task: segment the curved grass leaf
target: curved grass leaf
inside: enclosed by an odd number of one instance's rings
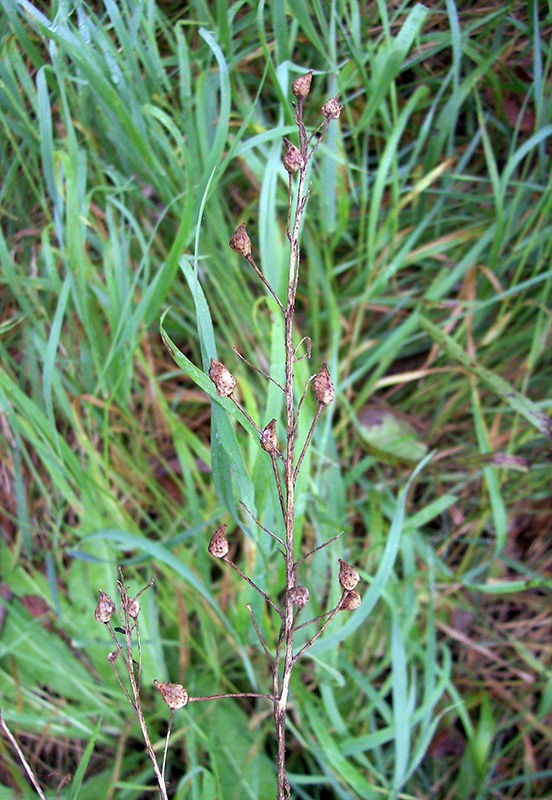
[[[424,316],[420,315],[419,320],[421,327],[425,329],[432,339],[452,357],[458,361],[470,372],[478,377],[508,405],[515,411],[519,413],[531,424],[548,438],[552,440],[552,421],[548,415],[539,409],[537,405],[502,378],[491,371],[467,354],[455,340]]]

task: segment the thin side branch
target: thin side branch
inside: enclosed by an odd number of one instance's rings
[[[261,369],[256,366],[246,359],[237,349],[233,344],[231,350],[245,363],[256,372],[261,375],[274,384],[285,394],[285,390],[283,386],[269,375],[268,373]]]
[[[131,705],[135,712],[138,712],[134,701],[131,697],[123,683],[116,666],[114,662],[111,661],[112,667],[114,671],[118,681],[128,701]]]
[[[293,431],[294,436],[297,430],[299,414],[303,403],[305,398],[307,394],[308,388],[313,379],[316,377],[316,374],[312,374],[307,380],[302,394],[297,406]]]
[[[19,744],[6,723],[0,709],[0,726],[16,751],[17,755],[27,774],[35,790],[41,799],[42,800],[47,800],[30,766],[27,761]]]
[[[294,480],[296,480],[304,457],[307,449],[309,445],[316,425],[320,416],[324,403],[319,403],[316,413],[310,428],[302,450],[295,468],[294,475]]]
[[[283,491],[281,482],[280,477],[276,463],[275,452],[271,451],[270,453],[272,464],[274,474],[278,492],[279,497],[280,507],[282,514],[283,520],[285,526],[287,513],[283,495]]]
[[[258,276],[269,291],[272,295],[276,301],[281,311],[284,312],[284,307],[281,301],[275,291],[267,280],[262,273],[256,264],[252,256],[250,255],[245,256],[247,260],[253,268]]]
[[[293,356],[296,363],[306,357],[307,358],[311,358],[312,342],[310,336],[304,336],[299,342],[296,346],[293,352]],[[307,343],[307,348],[306,353],[301,356],[297,359],[297,352],[299,348],[305,340]]]
[[[241,570],[234,562],[226,555],[221,558],[230,566],[266,600],[278,614],[283,619],[283,613],[279,608],[263,590],[262,590],[244,573]]]
[[[291,243],[291,231],[290,227],[291,221],[291,215],[293,192],[293,175],[289,172],[288,179],[288,211],[286,229],[286,236]]]
[[[260,436],[262,435],[263,431],[257,424],[250,416],[233,394],[229,394],[229,399],[233,402],[240,411],[253,426]],[[279,456],[282,461],[285,461],[284,456],[277,450],[273,451]]]
[[[325,622],[317,632],[313,636],[293,657],[293,664],[295,664],[300,657],[304,654],[307,649],[311,647],[324,631],[333,619],[341,609],[345,597],[348,592],[344,591],[340,600],[336,607],[333,609]]]
[[[249,602],[246,607],[247,607],[249,613],[255,630],[259,639],[260,643],[272,668],[274,666],[274,662],[272,657],[266,646],[257,624],[253,613],[251,604]]]
[[[274,702],[274,697],[271,695],[260,693],[229,693],[225,694],[221,694],[206,696],[189,697],[188,702],[212,700],[227,698],[252,697],[253,698],[264,698]]]
[[[343,535],[344,531],[341,531],[340,533],[330,539],[326,541],[322,544],[310,551],[300,559],[295,562],[294,567],[296,568],[304,561],[316,552],[322,549],[335,541],[342,535]]]
[[[165,777],[166,759],[167,755],[170,736],[172,729],[174,714],[175,709],[171,708],[168,726],[166,739],[164,749],[162,766],[161,770],[161,774],[164,782],[165,781]]]
[[[259,520],[255,517],[247,506],[244,502],[240,500],[240,505],[243,507],[259,528],[265,532],[280,543],[282,546],[286,547],[285,542],[279,537],[271,531],[262,525]]]
[[[296,626],[293,630],[297,631],[314,623],[324,619],[333,613],[333,609],[332,609],[318,616]]]

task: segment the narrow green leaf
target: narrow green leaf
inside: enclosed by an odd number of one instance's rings
[[[100,715],[91,736],[81,757],[76,771],[71,782],[69,792],[67,796],[67,800],[77,800],[82,783],[100,731],[103,718]]]
[[[434,455],[430,452],[416,467],[398,496],[390,530],[378,569],[368,591],[363,595],[361,607],[352,612],[348,620],[339,630],[322,637],[316,641],[308,651],[309,656],[322,653],[335,646],[349,636],[362,625],[381,596],[390,577],[399,548],[403,528],[406,499],[408,491],[412,482]],[[342,612],[337,616],[339,620],[348,612]]]
[[[519,413],[531,424],[548,438],[552,440],[552,421],[548,415],[539,409],[537,405],[502,378],[486,368],[469,356],[455,340],[424,316],[420,315],[419,320],[421,327],[425,329],[432,339],[452,357],[458,361],[468,370],[479,378],[509,406],[515,411]]]
[[[55,424],[52,394],[52,383],[54,379],[56,369],[55,365],[60,334],[66,309],[67,301],[73,282],[71,273],[68,273],[63,283],[52,323],[44,356],[43,379],[43,392],[46,409],[48,416],[53,427],[55,428]]]

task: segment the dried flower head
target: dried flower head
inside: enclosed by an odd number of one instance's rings
[[[307,587],[303,585],[299,585],[292,588],[289,593],[289,596],[293,604],[298,606],[299,609],[303,609],[307,605],[309,598],[309,591]]]
[[[116,661],[119,655],[119,651],[112,651],[108,654],[107,658],[109,662],[109,663],[113,665]]]
[[[276,431],[276,420],[272,419],[264,429],[262,430],[259,438],[261,446],[266,452],[272,452],[277,449],[278,439]]]
[[[126,608],[128,615],[133,619],[137,619],[140,612],[140,603],[137,598],[129,598],[127,601]]]
[[[341,610],[354,610],[360,606],[361,602],[361,596],[359,592],[355,589],[354,589],[347,592],[343,599],[341,603]]]
[[[310,71],[296,78],[292,84],[292,93],[299,99],[304,99],[309,95],[313,72],[311,69]]]
[[[251,255],[251,241],[246,231],[245,223],[242,223],[236,230],[229,241],[229,247],[236,252],[246,258]]]
[[[319,403],[326,405],[332,402],[335,397],[335,389],[325,362],[322,367],[313,379],[313,388],[315,396]]]
[[[208,373],[210,378],[215,385],[218,395],[224,397],[231,395],[237,384],[237,381],[227,368],[220,362],[211,357],[209,371]]]
[[[154,679],[153,683],[159,691],[168,707],[174,710],[185,706],[188,702],[189,698],[188,693],[184,687],[180,684],[165,682],[160,682]]]
[[[113,600],[103,591],[99,589],[99,596],[97,605],[95,611],[95,619],[100,622],[104,623],[108,623],[116,610],[116,606]]]
[[[283,164],[288,173],[292,174],[296,172],[304,166],[304,161],[299,148],[286,138],[284,137],[283,141],[286,148],[283,157]]]
[[[225,531],[227,527],[227,523],[225,523],[215,531],[212,536],[208,547],[208,551],[214,558],[222,558],[227,555],[229,548],[229,544],[225,536]]]
[[[339,118],[344,106],[339,104],[339,94],[333,98],[331,98],[324,103],[321,110],[322,115],[330,120]]]
[[[354,589],[360,581],[360,576],[356,569],[346,562],[341,559],[338,559],[340,564],[339,579],[340,584],[344,590],[349,591]]]

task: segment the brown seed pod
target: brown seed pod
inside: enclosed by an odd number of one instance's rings
[[[225,536],[225,531],[227,527],[227,523],[225,523],[215,531],[212,536],[208,547],[208,551],[214,558],[222,558],[227,555],[229,548],[229,544]]]
[[[276,432],[276,420],[272,419],[264,429],[262,430],[259,438],[261,446],[265,451],[270,452],[277,450],[278,438]]]
[[[218,395],[224,397],[231,395],[237,384],[237,381],[227,368],[220,362],[211,357],[209,371],[208,373],[210,378],[215,385]]]
[[[113,600],[103,591],[99,589],[99,596],[97,605],[95,611],[95,619],[100,622],[104,623],[108,623],[116,610],[116,606]]]
[[[313,72],[311,69],[310,71],[296,78],[292,84],[292,93],[299,99],[304,99],[309,95]]]
[[[119,655],[119,651],[113,651],[108,654],[107,658],[109,662],[109,663],[113,665],[116,661]]]
[[[339,105],[338,99],[339,101],[339,94],[336,96],[326,101],[322,107],[321,112],[323,116],[330,120],[339,118],[340,115],[343,109],[343,105]]]
[[[229,247],[236,252],[246,258],[251,255],[251,241],[246,231],[245,223],[242,223],[236,230],[229,241]]]
[[[283,157],[283,164],[288,173],[292,174],[296,172],[304,166],[304,161],[300,151],[291,141],[284,137],[283,141],[286,148]]]
[[[291,600],[294,605],[298,606],[299,609],[303,609],[307,605],[309,598],[309,591],[307,587],[303,585],[299,585],[292,588],[289,592],[289,596]]]
[[[341,604],[341,610],[354,610],[360,606],[361,602],[361,596],[359,592],[355,589],[348,591],[344,597]]]
[[[129,616],[133,619],[137,619],[140,612],[140,603],[137,598],[129,598],[127,602],[127,612]]]
[[[326,405],[333,401],[335,397],[335,389],[325,362],[322,367],[313,380],[313,388],[315,396],[319,403]]]
[[[189,698],[188,693],[184,687],[180,684],[165,682],[160,682],[154,679],[153,683],[159,691],[168,707],[174,710],[185,706],[188,702]]]
[[[341,559],[338,559],[340,564],[339,579],[340,584],[344,590],[349,591],[354,589],[360,581],[360,576],[356,569],[346,562]]]

